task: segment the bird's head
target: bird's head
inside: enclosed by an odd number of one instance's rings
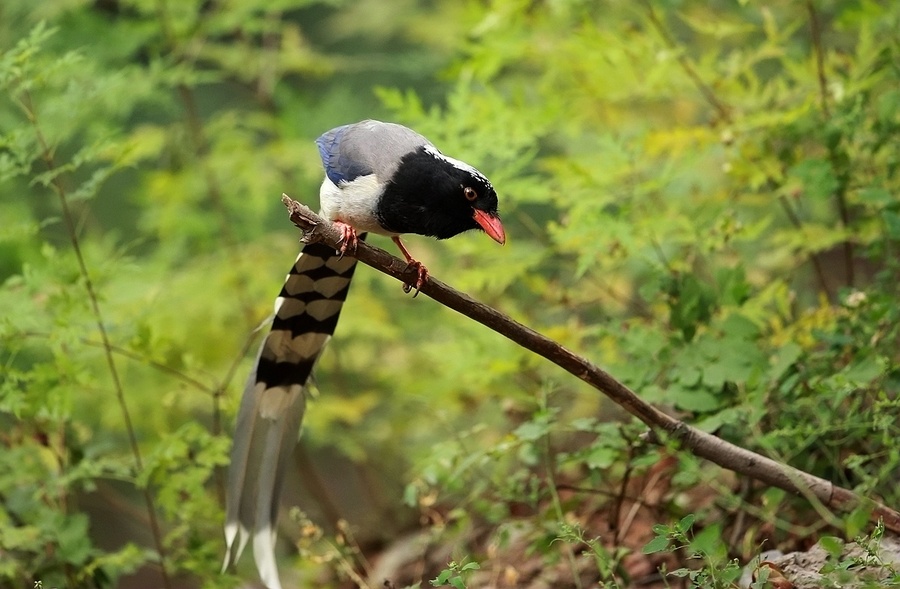
[[[444,155],[429,145],[422,147],[404,157],[382,198],[382,223],[389,229],[398,233],[415,233],[444,239],[472,229],[480,229],[500,244],[504,244],[506,239],[505,232],[498,213],[498,200],[496,192],[489,180],[475,168],[463,162]]]
[[[469,214],[478,227],[493,239],[502,245],[506,241],[505,232],[498,215],[498,200],[496,192],[487,178],[475,170],[474,173],[466,173],[458,174],[460,181],[459,190],[465,203],[469,205],[469,209],[464,207],[465,214]]]

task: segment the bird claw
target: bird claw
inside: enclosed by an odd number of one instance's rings
[[[419,293],[421,289],[427,281],[429,276],[427,268],[423,264],[412,257],[398,236],[392,236],[392,239],[400,249],[407,262],[407,266],[405,272],[415,267],[417,274],[415,285],[404,283],[403,287],[404,293],[409,293],[414,287],[416,292],[413,296],[414,299]]]
[[[415,284],[415,285],[404,283],[403,286],[403,291],[408,294],[413,288],[415,289],[414,298],[418,295],[421,289],[428,280],[429,276],[427,268],[420,262],[414,259],[409,259],[406,271],[414,267],[418,275]]]
[[[349,251],[354,254],[355,252],[359,241],[357,233],[354,227],[341,221],[335,221],[334,225],[341,232],[340,247],[336,252],[341,259]]]

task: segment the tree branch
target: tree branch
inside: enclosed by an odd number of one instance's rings
[[[900,513],[882,504],[862,497],[828,481],[743,448],[692,427],[666,414],[642,400],[630,389],[605,371],[550,339],[496,310],[456,290],[431,276],[420,291],[438,302],[480,323],[559,366],[601,392],[650,428],[649,438],[658,443],[670,437],[683,448],[724,468],[844,512],[863,505],[871,509],[871,520],[883,518],[885,527],[900,534]],[[322,242],[336,249],[340,246],[341,234],[332,224],[317,215],[307,207],[283,195],[282,201],[290,212],[290,219],[302,232],[301,241],[307,243]],[[407,263],[365,242],[360,241],[353,255],[360,261],[407,284],[415,284],[417,272],[407,267]]]
[[[656,13],[650,1],[644,0],[643,4],[650,21],[666,45],[675,52],[676,58],[679,64],[706,100],[718,114],[721,120],[727,123],[732,123],[731,115],[728,107],[721,101],[713,90],[701,77],[676,40]]]

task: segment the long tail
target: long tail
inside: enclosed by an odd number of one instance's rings
[[[304,247],[287,277],[276,304],[272,329],[261,345],[254,370],[249,376],[238,413],[227,483],[225,532],[227,548],[223,570],[238,559],[252,535],[254,556],[261,579],[269,589],[281,589],[274,553],[280,492],[305,409],[305,385],[322,350],[334,331],[356,266],[355,257],[336,257],[334,250],[317,242]]]

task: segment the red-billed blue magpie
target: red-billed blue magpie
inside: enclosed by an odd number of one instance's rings
[[[227,546],[225,567],[238,558],[252,536],[254,557],[263,583],[270,589],[281,589],[273,550],[280,491],[305,408],[304,387],[325,344],[333,333],[357,262],[347,255],[367,231],[392,237],[408,262],[418,270],[417,291],[427,280],[427,269],[411,256],[398,237],[406,232],[446,239],[471,229],[480,229],[502,245],[506,236],[499,218],[497,193],[486,177],[470,165],[442,154],[435,146],[417,132],[397,124],[368,120],[330,130],[316,140],[326,174],[320,190],[321,213],[340,228],[344,239],[338,253],[321,243],[306,244],[295,262],[278,297],[271,331],[262,343],[255,366],[247,382],[238,415],[228,476],[225,531]]]

